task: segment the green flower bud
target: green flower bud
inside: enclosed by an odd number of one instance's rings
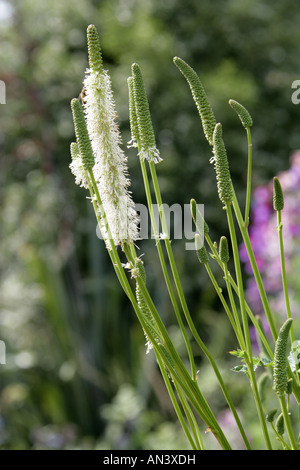
[[[279,211],[283,210],[284,206],[284,199],[281,185],[278,178],[274,176],[273,181],[273,206],[274,210]]]
[[[271,412],[270,410],[266,416],[267,421],[271,423],[274,421],[275,415],[276,415],[278,410],[276,409],[272,409]]]
[[[139,154],[141,158],[156,163],[162,160],[156,145],[155,137],[150,114],[149,105],[146,94],[146,92],[142,75],[139,65],[135,63],[132,66],[133,87],[136,115],[138,126],[138,132],[141,148]]]
[[[230,106],[235,110],[239,117],[245,129],[246,129],[252,126],[253,124],[252,118],[246,108],[236,101],[232,99],[230,99],[229,102]]]
[[[196,200],[192,199],[190,201],[190,205],[191,213],[192,217],[197,229],[200,234],[204,231],[204,235],[208,234],[209,232],[209,227],[203,218],[203,217],[197,206]],[[202,224],[203,222],[203,226],[202,228]]]
[[[95,162],[92,148],[90,140],[87,129],[84,113],[83,109],[78,99],[74,98],[71,102],[71,106],[76,136],[79,149],[81,156],[83,166],[85,170],[87,170],[93,167]]]
[[[227,155],[226,149],[222,137],[222,127],[220,123],[217,123],[214,130],[213,139],[213,146],[214,160],[216,173],[218,192],[220,200],[225,204],[227,203],[231,203],[233,196],[233,192],[231,178],[228,164]]]
[[[277,432],[279,435],[283,435],[284,433],[284,418],[282,413],[280,413],[277,419],[275,424],[275,428]]]
[[[292,322],[292,318],[288,318],[282,326],[279,332],[278,337],[275,344],[274,359],[273,364],[274,364],[273,371],[274,389],[278,396],[282,396],[286,393],[287,389],[287,359],[286,352],[289,334]]]
[[[220,240],[219,249],[219,254],[220,258],[223,263],[227,264],[230,258],[229,259],[229,254],[228,243],[227,238],[224,236],[222,236]]]
[[[206,138],[211,146],[213,143],[213,134],[216,122],[216,120],[212,109],[208,101],[206,93],[202,84],[197,74],[188,64],[178,57],[174,57],[173,61],[188,82],[190,89],[201,119],[204,133]]]
[[[201,263],[205,264],[209,262],[209,259],[207,251],[203,243],[203,241],[200,235],[196,233],[195,238],[195,243],[197,255],[200,262]]]
[[[90,69],[94,72],[101,72],[103,67],[102,57],[99,36],[97,30],[95,26],[91,24],[88,26],[87,31],[88,52],[89,60],[89,65]]]

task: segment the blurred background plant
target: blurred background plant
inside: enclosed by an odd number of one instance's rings
[[[7,449],[48,448],[100,448],[104,449],[183,448],[187,445],[176,422],[153,358],[145,355],[144,338],[131,309],[116,280],[102,242],[97,239],[94,215],[69,170],[70,156],[69,147],[74,133],[69,101],[81,92],[83,71],[87,65],[86,28],[92,21],[100,32],[105,66],[110,70],[124,143],[129,140],[127,80],[132,62],[138,62],[143,70],[159,147],[164,161],[159,167],[160,184],[166,204],[188,204],[191,198],[205,205],[205,214],[213,240],[227,234],[225,220],[218,199],[212,165],[208,164],[211,154],[201,130],[201,124],[186,84],[172,63],[173,55],[181,56],[199,73],[217,118],[223,125],[233,179],[238,195],[244,198],[246,157],[245,135],[227,100],[234,98],[248,108],[254,120],[252,135],[254,147],[253,178],[256,205],[262,205],[265,197],[260,187],[266,186],[274,175],[289,170],[289,156],[300,147],[299,108],[291,102],[291,84],[300,74],[299,10],[294,2],[230,1],[128,0],[101,0],[34,2],[30,0],[0,0],[1,67],[0,78],[6,83],[6,105],[1,105],[0,143],[1,147],[0,173],[1,191],[0,338],[5,341],[7,350],[6,365],[1,366],[0,413],[0,446]],[[261,437],[252,418],[254,414],[244,378],[230,371],[233,359],[226,352],[236,346],[214,291],[192,251],[184,251],[184,241],[175,240],[173,246],[195,323],[218,362],[243,419],[249,423],[248,430],[253,444],[259,448]],[[152,240],[140,242],[140,252],[147,254],[149,288],[175,339],[167,294],[160,280],[160,273]],[[234,437],[235,432],[210,368],[195,348],[196,361],[200,369],[199,379],[213,409],[218,409],[225,429]],[[138,160],[132,150],[128,150],[130,172],[135,202],[146,203]],[[298,245],[288,239],[289,259],[293,265],[290,275],[295,290],[294,302],[300,302],[297,284],[299,264]],[[210,446],[210,433],[203,436]],[[177,341],[179,351],[185,348]]]

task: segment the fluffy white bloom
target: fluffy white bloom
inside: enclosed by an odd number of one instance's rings
[[[116,245],[134,242],[138,237],[138,217],[129,191],[130,181],[127,176],[127,158],[121,148],[121,138],[116,119],[115,105],[112,92],[110,78],[105,70],[97,71],[88,69],[84,80],[84,88],[86,93],[84,107],[88,131],[95,159],[93,170],[113,240]],[[103,225],[102,234],[107,241],[107,234]]]

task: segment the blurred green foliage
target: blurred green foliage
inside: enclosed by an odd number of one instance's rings
[[[6,84],[6,105],[1,105],[0,143],[1,147],[0,172],[1,193],[0,337],[7,345],[7,365],[1,366],[0,415],[0,447],[9,449],[50,448],[153,448],[185,445],[154,362],[149,356],[144,359],[144,337],[116,280],[102,243],[95,235],[96,224],[86,194],[75,185],[68,167],[70,162],[69,146],[74,134],[69,101],[79,95],[87,62],[85,31],[88,24],[94,23],[100,32],[105,66],[110,70],[124,143],[129,140],[127,80],[132,62],[138,62],[143,71],[158,143],[164,162],[157,167],[165,203],[188,204],[192,197],[205,206],[205,216],[215,238],[227,233],[225,219],[217,196],[213,167],[208,163],[211,156],[187,84],[172,63],[173,56],[180,56],[199,72],[218,121],[222,121],[233,179],[238,193],[243,199],[246,179],[246,144],[244,132],[227,102],[232,97],[248,108],[254,120],[254,186],[266,181],[279,171],[287,168],[291,151],[300,147],[299,108],[291,103],[291,84],[300,74],[299,7],[290,0],[259,1],[157,0],[101,0],[35,2],[31,0],[0,0],[1,67],[0,77]],[[231,361],[226,352],[235,346],[215,294],[192,252],[185,251],[182,243],[174,240],[174,249],[195,321],[224,370],[227,380],[232,382]],[[139,244],[148,270],[148,281],[155,300],[167,323],[172,323],[167,294],[162,284],[153,242],[144,241]],[[195,354],[201,367],[200,380],[213,405],[223,413],[225,405],[210,371],[196,349]],[[144,203],[145,197],[137,157],[132,149],[128,151],[134,201]],[[231,391],[241,412],[249,417],[253,409],[243,378],[236,377]],[[254,424],[250,436],[259,448],[260,440]]]

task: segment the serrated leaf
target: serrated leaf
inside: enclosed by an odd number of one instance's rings
[[[272,367],[273,365],[273,361],[267,358],[263,358],[265,357],[261,358],[262,367],[263,366],[268,367]]]
[[[247,373],[247,366],[245,365],[237,365],[239,366],[235,366],[234,368],[230,369],[235,372],[240,372]]]
[[[237,357],[244,358],[246,355],[246,351],[238,349],[236,350],[229,351],[229,355],[230,354]]]
[[[258,357],[253,357],[253,361],[254,369],[255,371],[258,366],[272,367],[272,361],[270,359]]]

